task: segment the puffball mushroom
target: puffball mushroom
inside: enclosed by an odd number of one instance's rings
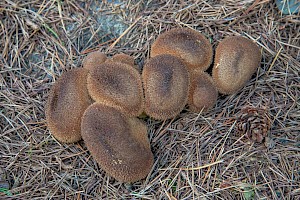
[[[170,54],[177,57],[181,58],[190,70],[194,70],[195,69],[205,71],[210,65],[212,61],[213,53],[212,46],[207,38],[199,32],[191,29],[185,28],[175,28],[161,34],[158,37],[152,45],[150,53],[152,57],[162,54]]]
[[[90,53],[84,58],[83,62],[83,66],[84,68],[89,70],[95,66],[97,66],[102,63],[104,63],[107,59],[106,55],[103,53],[99,51],[95,51]]]
[[[150,145],[147,134],[147,129],[146,125],[136,118],[129,118],[116,109],[99,103],[94,103],[86,110],[83,116],[81,125],[82,129],[82,136],[88,149],[101,168],[106,171],[109,175],[122,182],[134,182],[146,177],[151,170],[153,163],[153,155],[150,148]]]
[[[199,112],[203,110],[206,111],[215,105],[217,100],[218,94],[218,92],[215,86],[212,78],[208,73],[200,71],[193,71],[191,74],[191,80],[189,96],[188,103],[190,110],[194,112]]]
[[[114,62],[106,62],[99,65],[94,66],[90,69],[87,80],[87,87],[90,95],[96,102],[100,102],[114,107],[125,113],[130,116],[137,116],[141,114],[143,110],[143,92],[141,76],[138,71],[133,68],[133,67],[126,64]]]
[[[212,73],[213,78],[219,92],[223,94],[232,94],[236,92],[242,88],[250,79],[253,74],[259,66],[261,59],[261,54],[259,49],[257,45],[249,39],[245,38],[241,36],[232,36],[234,37],[229,37],[221,41],[216,48],[215,61]]]
[[[134,58],[133,57],[123,53],[118,53],[120,54],[116,54],[112,56],[111,61],[115,62],[119,62],[127,64],[133,66],[135,65],[134,60]]]
[[[85,110],[92,102],[91,98],[89,97],[88,92],[86,86],[87,70],[82,68],[77,68],[66,72],[55,82],[50,91],[47,102],[45,108],[45,112],[47,124],[49,129],[52,134],[58,141],[63,142],[70,143],[79,141],[81,138],[81,118]]]
[[[135,62],[134,57],[131,56],[123,53],[118,53],[120,54],[116,54],[111,57],[111,59],[108,59],[107,62],[116,62],[130,65],[131,66],[137,70],[139,71],[139,69],[137,65],[135,65]]]
[[[187,102],[188,97],[189,85],[189,73],[187,68],[183,62],[178,58],[174,56],[165,54],[166,55],[159,55],[151,58],[147,61],[145,65],[142,73],[142,77],[144,85],[145,105],[144,111],[148,115],[153,118],[161,120],[172,118],[179,114],[182,110]]]

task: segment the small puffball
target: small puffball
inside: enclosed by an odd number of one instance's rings
[[[143,122],[136,118],[129,118],[114,108],[98,103],[94,103],[86,110],[82,119],[82,137],[88,149],[101,168],[106,171],[109,175],[122,182],[134,182],[144,178],[149,174],[153,165],[153,155],[150,148],[150,145],[147,133],[147,127]]]
[[[87,80],[87,86],[90,96],[97,102],[103,103],[114,107],[125,113],[130,116],[137,116],[141,114],[143,110],[143,92],[141,76],[138,71],[133,68],[133,67],[126,64],[114,62],[106,62],[101,64],[90,69]]]
[[[99,51],[95,51],[90,53],[84,58],[83,63],[84,64],[82,64],[84,68],[89,70],[95,66],[97,66],[102,63],[104,63],[107,59],[106,55],[103,53]]]
[[[187,68],[184,64],[181,59],[171,55],[158,55],[158,56],[150,58],[145,65],[142,73],[142,77],[144,85],[145,101],[145,113],[151,117],[156,119],[163,120],[175,117],[177,115],[182,111],[186,103],[187,103],[189,87],[189,73]]]
[[[190,71],[193,70],[198,70],[205,71],[210,66],[213,57],[213,53],[212,46],[207,38],[199,32],[188,28],[176,28],[165,32],[158,36],[158,37],[152,45],[150,53],[152,57],[162,54],[169,54],[181,58],[186,65]]]
[[[118,53],[120,54],[116,54],[111,57],[111,58],[106,60],[106,62],[114,62],[126,64],[130,66],[139,71],[141,70],[139,69],[138,65],[135,65],[135,62],[134,57],[128,55],[123,53]]]
[[[81,118],[85,110],[92,102],[91,98],[89,97],[88,92],[86,86],[87,70],[83,68],[77,68],[66,72],[55,82],[50,91],[45,109],[46,120],[49,129],[52,134],[58,141],[63,142],[70,143],[79,141],[81,138]]]
[[[202,110],[206,111],[214,106],[216,103],[218,95],[218,92],[214,84],[213,80],[211,76],[205,72],[199,71],[193,71],[191,75],[191,82],[189,96],[188,104],[191,111],[196,112],[201,112]]]
[[[261,59],[261,55],[260,51],[258,47],[255,43],[248,39],[240,36],[232,36],[234,37],[229,37],[221,41],[218,45],[216,50],[215,61],[212,73],[213,78],[219,92],[223,94],[232,94],[236,92],[246,85],[246,84],[257,69],[259,67]]]
[[[111,61],[114,62],[118,62],[130,65],[130,66],[134,66],[135,65],[134,61],[135,62],[133,57],[123,53],[119,53],[121,54],[116,54],[112,56]]]

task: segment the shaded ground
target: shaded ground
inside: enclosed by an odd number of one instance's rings
[[[272,0],[256,1],[251,0],[237,1],[195,1],[145,1],[133,0],[122,3],[91,1],[13,1],[5,0],[0,2],[0,149],[0,199],[140,199],[300,199],[300,104],[299,100],[300,92],[300,21],[299,15],[281,15]],[[220,96],[216,106],[208,113],[195,113],[185,110],[175,119],[163,122],[146,119],[155,163],[152,171],[146,179],[130,185],[117,182],[102,171],[90,155],[82,141],[71,145],[58,143],[50,134],[45,124],[44,106],[49,88],[63,72],[71,68],[80,67],[83,57],[89,52],[96,50],[105,51],[109,56],[121,51],[134,56],[141,67],[145,59],[149,57],[149,49],[158,34],[173,27],[191,27],[205,34],[214,46],[222,39],[230,35],[243,35],[257,42],[261,49],[263,57],[260,67],[255,75],[239,93],[229,96]],[[246,106],[267,108],[271,123],[271,130],[264,144],[253,143],[235,130],[236,115]]]

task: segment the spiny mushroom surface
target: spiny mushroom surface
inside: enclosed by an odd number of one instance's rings
[[[141,114],[143,110],[143,90],[142,85],[141,76],[138,71],[133,68],[133,67],[126,64],[115,62],[106,62],[101,64],[90,69],[87,80],[87,87],[90,95],[95,101],[99,102],[115,107],[130,116],[137,116]]]
[[[98,103],[94,103],[86,110],[82,119],[82,136],[88,149],[93,157],[98,163],[101,168],[114,178],[122,182],[134,182],[139,180],[145,178],[152,168],[153,162],[153,155],[150,148],[150,144],[147,135],[147,129],[146,125],[136,118],[129,118],[114,108]]]
[[[81,138],[81,118],[85,110],[92,102],[91,98],[89,97],[88,92],[86,86],[87,70],[82,68],[77,68],[66,72],[55,82],[50,91],[46,105],[45,110],[46,119],[48,127],[53,136],[59,141],[62,142],[70,143],[79,141]]]
[[[189,73],[187,68],[182,61],[178,58],[174,56],[170,55],[158,55],[158,56],[150,58],[145,65],[142,73],[142,77],[144,85],[145,101],[145,107],[144,109],[146,114],[156,119],[163,120],[175,117],[177,115],[181,112],[187,102],[188,97],[189,85]]]
[[[111,58],[106,61],[107,62],[116,62],[120,63],[127,64],[139,71],[139,69],[138,65],[135,65],[135,62],[134,57],[131,56],[123,53],[118,53],[120,54],[116,54],[111,57]]]
[[[261,59],[261,54],[259,49],[257,45],[249,39],[239,36],[232,36],[234,37],[229,37],[221,41],[218,45],[216,50],[215,61],[212,74],[215,83],[217,87],[219,92],[223,94],[232,94],[236,92],[242,88],[250,79],[253,74],[259,66]]]
[[[94,51],[96,52],[92,52],[87,55],[84,59],[82,64],[84,68],[89,70],[95,66],[97,66],[102,63],[104,63],[107,59],[106,55],[103,53],[99,51]]]
[[[188,104],[190,109],[194,112],[199,112],[203,110],[206,111],[214,106],[216,103],[218,95],[218,92],[215,86],[212,78],[208,73],[200,71],[193,71],[191,74],[191,82],[189,95]]]
[[[210,65],[212,60],[213,54],[212,46],[207,38],[199,32],[191,29],[185,28],[176,28],[165,32],[157,37],[151,48],[151,57],[162,54],[170,54],[177,57],[181,58],[190,70],[194,70],[195,69],[205,71]]]
[[[119,62],[127,64],[133,66],[135,65],[134,60],[134,58],[133,57],[123,53],[118,53],[120,54],[116,54],[112,56],[111,61],[115,62]]]

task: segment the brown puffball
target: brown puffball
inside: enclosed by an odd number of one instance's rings
[[[151,57],[162,54],[170,54],[177,57],[181,58],[190,70],[196,70],[194,69],[205,71],[210,65],[212,60],[213,54],[212,46],[207,38],[199,32],[191,29],[185,28],[175,28],[177,29],[172,29],[159,35],[158,37],[152,45],[151,50]]]
[[[216,103],[218,95],[218,92],[214,84],[213,80],[211,76],[205,72],[199,71],[193,71],[191,75],[191,80],[189,96],[188,103],[190,110],[194,112],[201,112],[202,110],[206,111],[214,106]]]
[[[85,143],[92,156],[96,160],[100,167],[110,175],[119,181],[124,182],[134,182],[144,178],[148,175],[151,170],[153,163],[153,156],[147,134],[147,126],[137,118],[129,118],[114,108],[98,103],[94,103],[86,110],[82,119],[82,136]]]
[[[182,110],[187,102],[188,97],[189,85],[189,73],[187,68],[181,60],[181,59],[171,55],[158,55],[158,56],[150,58],[145,65],[142,73],[142,77],[144,85],[145,101],[145,107],[144,109],[146,114],[153,118],[161,120],[172,118],[179,114]]]
[[[112,56],[111,61],[116,62],[124,63],[129,65],[133,66],[135,65],[134,60],[134,58],[133,57],[123,53],[118,53],[120,54],[116,54]]]
[[[92,102],[91,98],[89,97],[88,92],[86,86],[87,70],[82,68],[77,68],[66,72],[55,82],[50,91],[46,105],[45,110],[46,119],[48,127],[53,136],[59,141],[62,142],[70,143],[79,141],[81,138],[81,118],[85,110]]]
[[[130,116],[137,116],[141,114],[143,110],[143,92],[141,76],[138,71],[131,66],[126,64],[114,62],[106,62],[101,64],[90,69],[87,80],[87,87],[90,95],[96,102],[100,102],[114,107],[125,113]]]
[[[216,48],[215,61],[212,73],[213,78],[219,92],[223,94],[232,94],[236,92],[242,88],[250,79],[253,74],[259,66],[261,59],[261,55],[260,51],[258,47],[255,43],[248,39],[240,36],[232,36],[234,37],[229,37],[221,41]]]
[[[82,64],[84,68],[89,70],[95,66],[99,66],[98,65],[105,62],[107,58],[105,54],[99,51],[94,51],[96,52],[92,52],[87,55],[84,59]]]
[[[128,55],[123,53],[118,53],[120,54],[116,54],[111,57],[111,58],[106,61],[107,62],[116,62],[120,63],[127,64],[139,71],[140,70],[138,66],[134,64],[136,63],[135,62],[134,57]]]

